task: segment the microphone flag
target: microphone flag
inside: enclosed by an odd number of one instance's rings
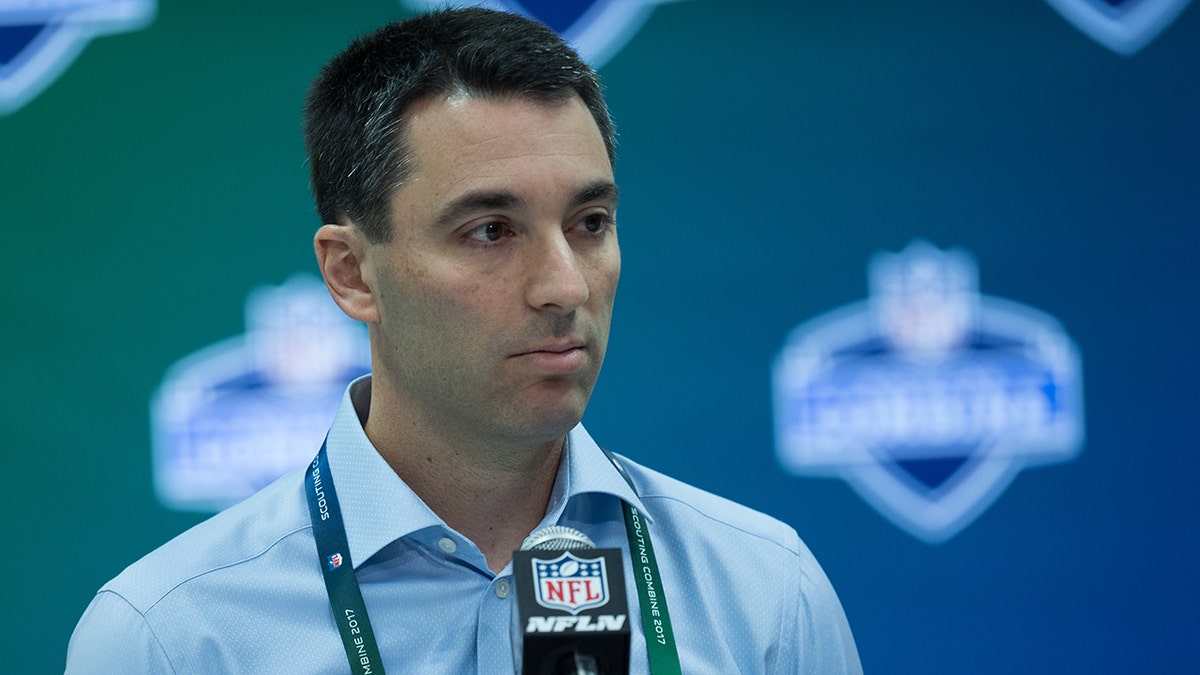
[[[594,658],[599,673],[629,673],[630,633],[622,558],[620,549],[593,549],[569,550],[523,550],[514,552],[513,571],[517,603],[513,626],[515,654],[519,657],[517,672],[523,675],[543,675],[562,672],[564,663],[570,663],[579,655]]]

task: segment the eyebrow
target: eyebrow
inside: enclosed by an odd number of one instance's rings
[[[483,210],[510,210],[524,206],[527,201],[508,191],[474,191],[463,195],[450,202],[441,210],[436,219],[438,225],[444,227],[452,226],[471,213]],[[600,201],[616,202],[618,197],[618,188],[612,181],[598,181],[578,191],[570,202],[570,208],[576,208],[585,204]]]
[[[615,203],[618,199],[619,193],[617,186],[612,181],[600,181],[590,185],[577,193],[571,204],[572,207],[577,207],[589,203],[599,201],[607,201]]]
[[[524,201],[512,193],[504,191],[478,191],[465,194],[448,203],[440,212],[435,222],[440,226],[445,227],[453,225],[470,213],[481,210],[506,210],[523,205]]]

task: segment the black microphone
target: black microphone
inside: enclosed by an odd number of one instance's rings
[[[512,627],[516,672],[522,675],[627,675],[629,671],[630,633],[621,549],[600,549],[584,534],[570,527],[552,526],[533,532],[513,556],[513,574],[516,597]]]

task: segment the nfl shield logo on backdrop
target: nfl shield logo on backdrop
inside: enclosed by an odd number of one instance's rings
[[[591,558],[582,557],[568,551],[553,560],[533,559],[532,564],[536,600],[542,607],[566,611],[574,615],[585,609],[601,606],[608,602],[609,592],[605,559],[601,557]]]
[[[932,543],[944,541],[972,522],[998,497],[1022,468],[1070,460],[1078,453],[1083,441],[1082,383],[1077,349],[1055,319],[1037,310],[1008,300],[978,294],[976,262],[964,251],[942,251],[925,242],[913,242],[901,254],[879,253],[870,265],[870,298],[822,315],[795,328],[776,361],[773,374],[778,459],[793,474],[842,477],[875,509],[910,534]]]
[[[41,0],[21,2],[0,2],[0,115],[15,110],[37,95],[59,76],[93,37],[138,29],[148,24],[155,14],[154,0]]]
[[[1050,5],[1080,30],[1094,40],[1115,52],[1130,55],[1141,49],[1172,23],[1191,0],[1046,0]]]
[[[312,448],[319,447],[349,381],[370,371],[369,342],[365,327],[340,311],[319,279],[297,274],[279,286],[263,285],[251,291],[245,302],[246,332],[200,349],[170,367],[153,399],[151,413],[155,489],[161,503],[169,508],[192,510],[219,510],[244,499],[288,471],[309,463]]]
[[[418,9],[428,9],[449,6],[480,6],[524,15],[538,20],[555,30],[594,68],[598,68],[621,49],[646,21],[656,5],[677,0],[425,0],[406,0],[407,4]]]

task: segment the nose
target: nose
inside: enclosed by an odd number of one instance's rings
[[[532,308],[568,313],[583,305],[589,298],[588,283],[576,252],[562,233],[558,233],[541,239],[533,249],[533,254],[527,262],[529,266],[527,294],[527,301]]]

